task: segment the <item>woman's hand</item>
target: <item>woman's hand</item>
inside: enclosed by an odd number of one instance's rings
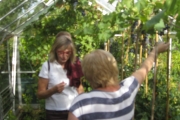
[[[156,53],[157,54],[167,51],[169,47],[169,43],[159,42],[157,42],[155,47],[148,56],[145,60],[141,65],[139,69],[135,71],[132,75],[133,76],[138,80],[139,84],[142,84],[148,74],[148,73],[151,69],[153,65],[154,61],[156,57]]]
[[[154,47],[155,51],[155,52],[159,53],[157,54],[162,53],[168,50],[169,46],[169,43],[161,42],[157,42],[155,48]]]
[[[63,91],[66,84],[67,83],[62,82],[60,83],[55,86],[56,90],[56,92],[61,93]]]
[[[39,78],[38,85],[37,97],[40,99],[44,99],[47,98],[56,93],[61,93],[64,89],[64,85],[65,87],[66,83],[62,82],[58,84],[50,89],[47,89],[49,81],[48,79],[43,78]]]

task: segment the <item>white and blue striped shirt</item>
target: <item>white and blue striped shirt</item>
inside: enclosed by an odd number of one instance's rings
[[[70,108],[70,112],[71,112],[80,120],[131,120],[134,114],[134,101],[139,87],[139,83],[138,82],[135,78],[136,77],[132,76],[121,81],[120,86],[121,86],[120,89],[114,92],[108,92],[96,90],[94,90],[88,93],[84,93],[76,97],[72,103],[71,107]]]

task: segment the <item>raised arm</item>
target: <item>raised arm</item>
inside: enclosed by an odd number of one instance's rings
[[[169,43],[159,42],[154,48],[145,60],[141,65],[141,67],[132,74],[138,81],[140,84],[144,82],[142,81],[144,81],[146,76],[151,69],[153,65],[153,63],[155,59],[155,55],[159,56],[158,55],[158,54],[166,51],[166,49],[167,51],[169,47]]]

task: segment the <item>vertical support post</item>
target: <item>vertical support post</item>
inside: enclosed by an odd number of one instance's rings
[[[104,50],[106,51],[110,51],[110,40],[108,40],[108,41],[104,43]]]
[[[12,82],[11,79],[12,81],[11,74],[11,69],[10,64],[10,60],[9,47],[9,41],[7,41],[7,59],[8,65],[8,69],[9,83],[9,87],[10,85],[9,89],[12,90]],[[12,91],[11,90],[11,92],[12,92]]]
[[[107,45],[107,50],[109,53],[110,49],[110,40],[108,40]]]
[[[151,120],[154,120],[154,116],[155,106],[156,95],[156,91],[157,77],[157,68],[158,64],[157,53],[158,52],[156,48],[155,50],[155,60],[154,64],[155,62],[154,66],[154,70],[153,83],[153,90],[152,101],[151,116]],[[157,44],[159,36],[158,34],[158,31],[156,31],[155,40]]]
[[[13,94],[15,98],[16,88],[16,72],[17,58],[17,36],[14,36],[13,43],[13,49],[12,64],[12,78],[11,82],[12,80],[12,84]],[[13,111],[15,114],[15,99],[13,99]]]
[[[104,46],[104,50],[107,51],[108,51],[107,44],[105,41]]]
[[[171,63],[171,51],[172,47],[171,49],[172,40],[173,39],[169,38],[169,31],[167,34],[167,39],[170,44],[170,46],[167,52],[167,93],[166,108],[166,120],[169,120],[169,98],[170,84],[169,86],[170,82],[170,77]]]
[[[3,116],[3,110],[2,97],[0,93],[0,120],[4,120],[3,119],[4,114]]]
[[[20,70],[21,72],[20,67],[20,60],[19,47],[19,36],[18,38],[17,41],[18,39],[17,44],[17,82],[18,96],[19,104],[21,107],[22,103],[22,96],[21,83],[21,75]]]
[[[145,92],[147,96],[148,90],[148,75],[146,75],[145,82]],[[148,48],[146,46],[145,51],[145,58],[147,58],[147,56]]]
[[[7,42],[7,53],[8,67],[8,71],[9,79],[9,83],[10,97],[13,101],[14,99],[13,91],[13,87],[12,84],[13,86],[12,82],[12,78],[11,74],[12,74],[11,70],[10,61],[9,46],[9,39]]]
[[[124,34],[122,34],[122,40],[121,53],[121,80],[123,80],[124,76]]]
[[[139,58],[139,65],[141,65],[142,61],[142,57],[143,45],[142,46],[144,38],[144,37],[143,33],[140,37],[140,45]]]

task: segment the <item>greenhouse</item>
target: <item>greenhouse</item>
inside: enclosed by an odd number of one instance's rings
[[[139,88],[134,103],[134,111],[133,120],[180,120],[180,37],[180,12],[180,2],[177,0],[87,0],[4,0],[0,0],[0,74],[0,120],[45,120],[46,116],[45,99],[39,99],[37,96],[39,75],[44,62],[50,59],[51,48],[55,40],[56,35],[61,31],[66,31],[70,33],[76,49],[76,57],[83,61],[85,55],[94,50],[99,49],[110,52],[117,61],[118,71],[118,78],[120,82],[129,76],[134,72],[141,68],[142,64],[151,53],[157,44],[161,42],[169,43],[169,47],[167,51],[158,55],[156,53],[152,68]],[[88,81],[82,76],[81,81],[85,94],[94,90]],[[68,52],[61,52],[62,55],[68,54]]]

